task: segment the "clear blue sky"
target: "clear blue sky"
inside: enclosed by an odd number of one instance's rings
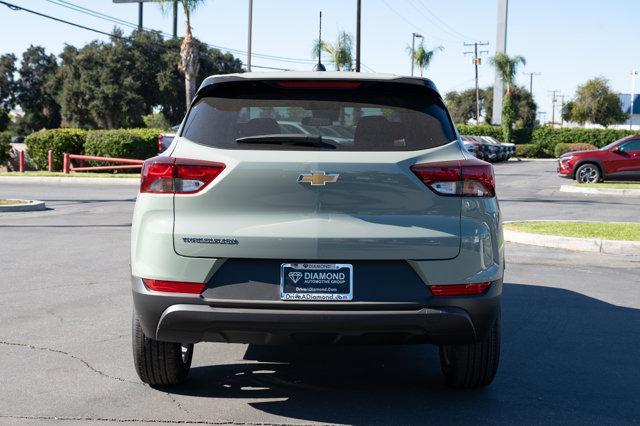
[[[604,76],[610,80],[615,91],[628,93],[630,89],[630,70],[640,67],[640,56],[637,25],[640,14],[640,0],[510,0],[507,53],[525,55],[528,64],[522,71],[542,72],[534,81],[534,94],[541,111],[552,112],[549,90],[556,89],[571,97],[577,85],[595,76]],[[497,0],[362,0],[362,61],[369,70],[402,74],[410,73],[410,63],[406,49],[414,31],[424,34],[428,46],[441,45],[446,49],[435,58],[427,75],[434,80],[442,92],[473,87],[473,68],[463,54],[463,41],[489,41],[490,56],[494,54],[496,32]],[[341,28],[355,34],[355,0],[254,0],[253,52],[260,54],[310,60],[312,42],[317,36],[318,11],[323,10],[323,38],[333,41]],[[22,12],[15,12],[0,4],[0,53],[12,52],[19,56],[29,44],[39,44],[57,55],[66,43],[79,46],[94,39],[106,37]],[[193,17],[194,34],[205,43],[245,51],[247,38],[247,0],[209,0]],[[55,4],[62,0],[5,0],[22,6],[108,32],[114,27],[113,23],[79,13]],[[113,4],[111,0],[63,0],[137,24],[137,4]],[[157,5],[146,3],[144,17],[144,26],[171,33],[171,17],[162,13]],[[312,67],[307,63],[277,61],[254,57],[253,64],[303,70]],[[493,82],[493,72],[487,61],[480,67],[481,87]],[[519,84],[528,84],[528,76],[519,75]],[[183,17],[179,16],[179,32],[183,31]],[[238,54],[244,62],[247,56]]]

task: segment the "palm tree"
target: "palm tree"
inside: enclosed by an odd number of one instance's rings
[[[185,98],[187,109],[195,96],[196,88],[196,81],[199,68],[199,52],[193,38],[190,18],[192,13],[206,1],[204,0],[157,0],[164,12],[170,4],[171,6],[176,2],[182,6],[185,16],[185,34],[180,49],[180,61],[177,67],[185,77]]]
[[[517,74],[517,70],[520,65],[526,65],[526,61],[524,57],[518,55],[511,57],[504,53],[498,53],[495,57],[491,58],[491,63],[495,68],[498,74],[505,85],[506,91],[503,99],[502,112],[502,118],[503,138],[505,142],[511,142],[512,129],[516,116],[516,112],[511,97],[511,89],[515,82],[515,78]]]
[[[330,55],[337,71],[351,71],[353,62],[353,57],[352,53],[353,47],[353,40],[352,36],[344,31],[340,31],[335,43],[331,44],[331,43],[318,40],[315,40],[312,50],[312,54],[314,58],[318,58],[319,51],[324,51]]]
[[[426,50],[424,46],[424,41],[421,41],[418,47],[414,50],[409,46],[407,46],[407,50],[409,54],[412,58],[414,63],[420,70],[420,75],[422,78],[424,72],[430,65],[436,52],[444,50],[444,46],[438,46],[431,50]]]

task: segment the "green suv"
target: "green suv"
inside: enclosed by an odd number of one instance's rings
[[[249,73],[208,77],[202,84],[172,144],[162,155],[145,161],[133,219],[131,249],[134,362],[141,380],[152,385],[180,384],[188,377],[194,344],[201,341],[268,344],[430,343],[439,346],[443,374],[451,387],[478,388],[490,384],[497,370],[500,344],[500,302],[504,264],[502,231],[492,166],[471,156],[465,149],[440,96],[431,80],[380,74],[291,72],[283,73]],[[298,123],[310,132],[289,133],[278,122]]]

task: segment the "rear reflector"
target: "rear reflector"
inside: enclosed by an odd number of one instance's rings
[[[495,183],[493,169],[492,165],[483,161],[475,159],[467,159],[465,160],[460,160],[441,162],[416,164],[411,167],[412,172],[426,185],[437,194],[447,196],[484,197],[491,197],[495,196]]]
[[[306,81],[304,80],[294,80],[290,81],[277,82],[278,86],[285,88],[301,88],[324,89],[354,89],[360,87],[361,84],[359,82],[347,81],[333,81],[311,80]]]
[[[451,296],[472,295],[476,295],[484,293],[490,286],[490,282],[486,282],[482,283],[463,284],[443,285],[430,285],[428,286],[434,296]]]
[[[199,192],[216,178],[224,169],[225,165],[221,163],[209,162],[203,161],[162,156],[158,156],[145,161],[142,167],[140,193],[147,193],[193,194]]]
[[[205,284],[201,283],[179,282],[148,279],[143,279],[145,286],[150,290],[162,292],[177,293],[200,294],[205,289]]]

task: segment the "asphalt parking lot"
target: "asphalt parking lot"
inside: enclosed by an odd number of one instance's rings
[[[168,392],[147,387],[139,381],[133,368],[130,343],[129,228],[137,189],[131,186],[12,183],[1,182],[0,198],[22,197],[45,200],[51,209],[43,212],[0,214],[0,386],[0,422],[5,424],[143,422],[219,424],[297,424],[320,423],[374,424],[455,423],[637,423],[640,418],[640,367],[640,258],[573,252],[508,244],[503,306],[503,343],[499,373],[491,387],[475,393],[447,389],[440,375],[436,348],[428,346],[296,347],[267,347],[205,343],[197,345],[189,382]],[[560,193],[557,188],[566,181],[556,177],[554,162],[512,162],[496,166],[497,184],[504,220],[531,219],[583,219],[621,221],[639,221],[640,199]]]

